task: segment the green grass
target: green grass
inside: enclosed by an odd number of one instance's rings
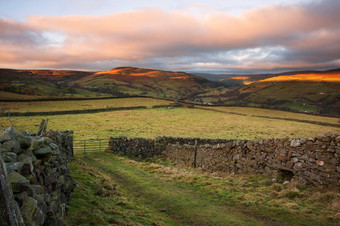
[[[73,196],[68,217],[69,225],[106,225],[110,224],[131,225],[182,225],[186,224],[193,225],[276,225],[280,223],[284,225],[337,225],[340,198],[337,191],[324,191],[295,184],[284,185],[272,182],[268,176],[243,175],[229,175],[221,173],[209,173],[191,169],[176,168],[156,163],[144,162],[139,162],[107,153],[100,152],[83,155],[77,155],[77,160],[71,164],[71,171],[79,185]]]
[[[146,208],[138,203],[136,199],[131,199],[119,185],[108,175],[102,172],[80,159],[75,159],[70,165],[70,169],[74,178],[78,185],[73,194],[67,219],[68,225],[106,225],[111,224],[130,225],[137,224],[144,225],[158,222],[171,223],[172,221],[160,213],[150,208]]]
[[[263,104],[273,108],[284,108],[296,111],[316,113],[320,106],[324,113],[338,114],[335,109],[331,110],[327,108],[332,107],[339,107],[340,103],[337,97],[339,95],[340,83],[338,82],[316,82],[306,81],[302,82],[296,81],[289,81],[285,82],[256,82],[241,88],[239,90],[242,96],[234,96],[237,100],[235,101],[250,104]]]
[[[285,111],[275,110],[271,110],[258,108],[246,107],[205,107],[203,108],[211,109],[215,109],[227,112],[239,113],[248,115],[263,116],[275,117],[282,118],[287,118],[303,120],[315,121],[328,123],[339,124],[340,126],[340,118],[338,117],[328,117],[304,114],[305,113],[294,113]]]
[[[319,133],[333,132],[340,135],[340,129],[335,127],[330,127],[297,122],[272,119],[266,119],[249,116],[234,115],[189,108],[176,108],[174,109],[154,109],[132,110],[75,115],[66,115],[48,116],[49,121],[48,128],[56,130],[61,130],[70,129],[74,131],[75,139],[92,138],[108,138],[112,136],[144,137],[151,138],[164,135],[168,136],[191,137],[212,138],[245,139],[266,138],[271,137],[276,138],[280,138],[288,136],[293,137],[313,137]],[[17,130],[37,131],[41,120],[47,118],[42,116],[35,116],[31,117],[12,117],[12,121]],[[0,127],[8,127],[9,123],[6,117],[0,117]]]
[[[79,150],[70,166],[71,172],[79,186],[74,192],[67,221],[69,225],[182,225],[186,224],[209,225],[257,225],[282,223],[289,225],[336,225],[340,217],[340,198],[338,190],[334,191],[306,187],[295,184],[284,185],[271,182],[270,177],[255,175],[230,175],[219,173],[209,173],[166,166],[162,163],[138,162],[106,153],[89,153],[83,156]],[[326,122],[336,124],[339,119],[254,108],[221,107],[208,109],[245,114],[239,115],[189,108],[130,110],[89,114],[49,116],[48,129],[58,130],[73,129],[75,139],[90,138],[108,138],[112,136],[146,137],[151,138],[161,135],[187,137],[245,139],[276,137],[313,137],[319,133],[331,132],[340,134],[340,128],[276,119],[265,119],[252,116],[268,116]],[[126,106],[137,105],[155,105],[154,100],[140,98],[128,99],[81,101],[37,102],[37,105],[9,103],[9,109],[15,105],[16,111],[34,111],[66,109],[79,109],[96,108],[102,105]],[[17,130],[37,131],[40,121],[47,117],[39,116],[11,118]],[[0,117],[0,127],[8,127],[9,123],[6,117]]]
[[[116,98],[118,99],[86,100],[78,100],[56,101],[29,102],[0,102],[0,106],[4,107],[8,109],[12,112],[38,112],[57,111],[76,110],[80,110],[101,108],[105,108],[106,106],[115,107],[145,106],[150,107],[156,105],[166,105],[174,102],[173,101],[145,98]]]
[[[39,80],[37,81],[34,80],[30,81],[25,81],[21,84],[15,84],[9,85],[16,90],[13,92],[4,92],[3,90],[1,94],[6,94],[4,95],[0,95],[0,99],[33,99],[54,98],[83,98],[98,97],[99,94],[96,92],[92,92],[92,91],[80,88],[76,88],[72,93],[69,92],[68,87],[61,88],[57,88],[55,84],[49,81]],[[112,96],[110,95],[101,93],[100,96],[103,97]],[[25,94],[28,90],[30,94]]]

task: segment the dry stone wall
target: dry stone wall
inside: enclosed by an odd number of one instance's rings
[[[112,137],[107,150],[113,153],[126,155],[141,159],[146,159],[155,157],[159,157],[170,160],[174,164],[190,167],[195,167],[212,172],[217,171],[229,173],[256,174],[264,174],[273,175],[277,179],[283,181],[290,181],[295,180],[302,184],[308,184],[327,187],[340,185],[340,136],[330,133],[317,135],[315,138],[299,138],[293,139],[289,138],[275,139],[239,140],[204,139],[188,138],[159,137],[155,139],[132,138],[120,137]]]
[[[64,225],[64,220],[67,209],[67,204],[71,198],[71,193],[75,184],[69,172],[68,163],[72,159],[73,153],[73,135],[72,131],[49,131],[40,137],[34,137],[27,133],[17,133],[12,128],[0,131],[0,159],[1,193],[6,195],[1,196],[0,215],[0,225]]]

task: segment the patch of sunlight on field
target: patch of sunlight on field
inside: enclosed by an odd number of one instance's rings
[[[177,108],[173,109],[150,109],[121,111],[74,115],[61,115],[45,117],[40,116],[28,117],[12,117],[12,121],[17,130],[26,130],[36,132],[40,121],[45,118],[49,119],[48,129],[61,130],[70,129],[74,131],[75,139],[92,138],[107,138],[111,136],[145,137],[150,138],[163,135],[168,136],[188,137],[242,139],[266,138],[271,137],[276,138],[289,136],[290,137],[313,137],[319,133],[331,132],[340,134],[340,128],[323,126],[283,120],[258,118],[254,117],[220,113],[197,109],[185,108]],[[0,117],[0,127],[7,127],[10,125],[6,117]]]

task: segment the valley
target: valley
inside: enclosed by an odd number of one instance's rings
[[[215,77],[209,74],[204,76],[213,80],[211,81],[207,79],[186,73],[129,67],[120,67],[105,71],[91,72],[47,70],[20,70],[0,69],[0,76],[0,100],[46,100],[95,99],[115,97],[131,97],[135,96],[146,97],[152,97],[197,104],[210,105],[241,106],[257,107],[323,115],[340,116],[340,76],[338,69],[325,71],[313,71],[289,72],[277,74],[257,75],[259,74],[231,75],[225,80],[216,81]]]

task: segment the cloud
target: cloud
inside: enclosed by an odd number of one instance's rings
[[[5,19],[0,19],[0,67],[38,68],[105,69],[115,66],[128,65],[169,69],[225,68],[246,69],[267,69],[329,67],[339,66],[340,52],[340,13],[340,2],[336,0],[326,0],[303,5],[279,6],[267,6],[254,9],[237,16],[221,12],[213,12],[205,13],[201,17],[182,11],[167,12],[157,9],[147,9],[118,13],[102,16],[80,16],[72,15],[59,17],[45,16],[31,16],[23,23]]]

